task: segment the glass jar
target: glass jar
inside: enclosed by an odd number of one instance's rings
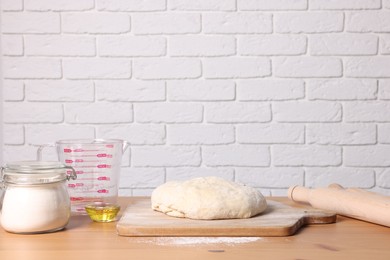
[[[5,167],[1,167],[0,186],[2,193],[0,203],[0,223],[6,231],[14,233],[39,233],[52,232],[63,229],[69,222],[71,210],[69,194],[67,188],[66,181],[77,178],[76,173],[74,169],[59,162],[37,161],[21,161],[8,164]]]

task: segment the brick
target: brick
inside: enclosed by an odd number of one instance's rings
[[[171,36],[169,39],[169,54],[172,56],[194,56],[192,57],[203,56],[209,57],[218,56],[225,56],[234,55],[236,52],[236,41],[234,37],[230,36],[208,36],[198,35],[194,36],[190,35],[184,36]]]
[[[383,54],[390,54],[390,35],[388,34],[384,35],[381,35],[380,38],[380,45],[379,43],[380,53]]]
[[[379,124],[378,127],[378,143],[383,144],[390,144],[390,124]]]
[[[260,35],[262,36],[254,35],[248,36],[240,36],[238,39],[238,53],[242,55],[298,55],[306,53],[307,45],[307,41],[306,36],[302,35]]]
[[[287,12],[285,13],[278,13],[274,14],[274,28],[275,32],[280,33],[317,33],[340,32],[343,30],[343,26],[344,20],[342,12],[304,12],[306,13],[298,12]]]
[[[390,80],[388,79],[384,80],[379,80],[379,85],[378,98],[382,100],[390,100]]]
[[[310,9],[317,10],[315,9],[326,10],[356,10],[360,9],[364,10],[369,9],[380,9],[381,7],[381,1],[379,0],[346,0],[342,1],[334,0],[311,0],[310,3]]]
[[[20,145],[24,144],[25,140],[24,139],[24,133],[25,131],[23,125],[9,124],[4,124],[3,127],[3,144],[8,145]]]
[[[206,146],[202,147],[202,153],[203,163],[207,166],[269,166],[270,162],[270,155],[268,146],[248,145],[219,145],[217,146]]]
[[[275,11],[286,10],[288,11],[293,10],[306,10],[307,8],[307,0],[238,0],[238,10],[253,11],[251,10],[258,11],[264,11],[262,10],[271,11]]]
[[[235,0],[200,0],[196,1],[188,0],[171,0],[169,3],[169,8],[172,10],[198,11],[232,11],[236,10],[236,5]]]
[[[233,57],[229,58],[209,58],[203,60],[203,77],[212,79],[221,78],[247,78],[262,77],[267,76],[271,74],[271,66],[270,62],[268,58],[250,58]]]
[[[390,157],[388,156],[390,152],[390,146],[382,145],[373,145],[369,146],[365,145],[366,146],[356,146],[344,147],[344,162],[345,166],[360,167],[390,167]]]
[[[33,35],[29,36],[25,36],[25,54],[31,56],[96,56],[95,38],[88,36],[81,36],[59,35]]]
[[[272,160],[274,166],[301,166],[339,166],[342,162],[342,152],[341,147],[308,145],[298,146],[276,145],[272,147]]]
[[[231,125],[202,125],[193,124],[189,125],[169,125],[167,129],[167,141],[169,144],[188,145],[194,145],[198,144],[202,145],[223,144],[229,144],[234,142],[235,138],[234,127]]]
[[[143,197],[151,197],[152,193],[156,187],[152,188],[148,188],[136,189],[131,189],[131,195],[129,194],[125,196]],[[123,189],[121,189],[122,194],[126,194],[128,193],[123,193]]]
[[[234,100],[235,96],[235,86],[234,82],[226,80],[202,80],[184,80],[168,81],[167,88],[168,100],[181,101],[219,101]]]
[[[384,184],[380,184],[377,186],[372,187],[369,189],[366,190],[370,191],[380,194],[387,196],[390,196],[390,194],[389,189],[382,188],[387,184],[385,182]]]
[[[347,122],[390,122],[390,102],[381,101],[374,102],[349,102],[344,104],[344,120]]]
[[[261,189],[261,191],[264,196],[280,197],[284,197],[288,194],[288,190],[286,187],[285,189],[281,188],[276,188],[278,189],[270,189],[264,190],[266,189]],[[302,186],[304,185],[302,182],[301,184],[297,184]],[[264,192],[268,192],[268,196],[267,193]]]
[[[200,177],[215,176],[226,179],[227,180],[233,181],[234,179],[234,171],[232,168],[212,167],[208,168],[204,167],[176,167],[174,168],[167,168],[166,171],[166,179],[167,181],[171,181],[175,180],[178,181],[182,181],[194,178]]]
[[[193,13],[155,13],[151,14],[147,13],[140,14],[132,14],[132,30],[134,34],[178,34],[199,33],[201,30],[201,18],[199,14]]]
[[[237,142],[245,144],[303,144],[305,141],[305,130],[304,125],[296,124],[275,124],[241,124],[236,126],[237,136]]]
[[[48,80],[42,81],[35,81],[27,81],[25,84],[26,99],[30,101],[46,101],[50,102],[63,101],[94,101],[94,89],[93,82],[77,81]]]
[[[241,80],[237,81],[237,100],[253,101],[282,100],[289,100],[300,99],[304,98],[305,94],[305,88],[303,80],[280,80],[276,79],[270,80],[266,79],[256,80]]]
[[[1,3],[1,7],[2,11],[22,11],[23,9],[23,0],[2,0]]]
[[[378,51],[378,36],[359,34],[327,34],[325,35],[313,35],[309,36],[310,48],[310,54],[313,55],[375,55]]]
[[[244,12],[240,13],[220,13],[204,13],[202,16],[203,28],[203,32],[207,34],[236,34],[259,33],[272,33],[272,14],[253,13],[249,13]]]
[[[13,58],[3,58],[3,72],[4,78],[13,79],[57,79],[62,76],[61,71],[61,62],[59,59],[37,58],[11,57]]]
[[[155,168],[136,168],[122,167],[121,170],[120,180],[119,188],[143,188],[156,187],[164,183],[164,179],[165,173],[163,169]]]
[[[201,65],[200,60],[196,59],[178,58],[152,58],[148,59],[140,59],[134,60],[133,65],[133,70],[135,78],[140,79],[176,79],[197,78],[201,76]]]
[[[61,104],[55,103],[41,103],[33,102],[35,103],[13,102],[6,102],[3,104],[4,122],[7,123],[57,123],[62,122],[63,118],[63,108]]]
[[[201,158],[200,151],[199,147],[169,146],[144,146],[142,147],[136,147],[132,148],[132,153],[131,162],[132,166],[139,167],[166,167],[189,166],[199,166],[201,162]]]
[[[354,57],[346,58],[344,68],[345,66],[345,75],[348,77],[358,77],[356,78],[362,77],[362,78],[366,77],[370,78],[385,77],[390,77],[390,59],[387,57],[377,56],[372,57]]]
[[[334,79],[316,80],[312,80],[306,81],[306,86],[308,98],[311,100],[369,100],[376,99],[377,95],[377,81],[369,79]]]
[[[83,13],[62,13],[62,31],[66,33],[76,33],[83,34],[87,33],[98,34],[117,34],[122,33],[129,32],[130,28],[130,18],[128,14],[122,13]]]
[[[340,77],[342,74],[342,63],[339,58],[329,57],[277,57],[273,59],[274,75],[278,77],[294,77],[298,78],[303,77],[313,78],[320,77]]]
[[[342,108],[339,103],[329,102],[282,102],[273,104],[273,119],[278,122],[340,122],[342,118]]]
[[[220,102],[218,103],[211,103],[205,105],[205,117],[207,122],[212,123],[240,123],[267,122],[271,120],[271,110],[269,104],[266,104],[258,102]]]
[[[151,124],[132,124],[130,125],[104,125],[96,127],[96,134],[99,138],[118,139],[124,139],[132,145],[150,145],[163,144],[165,143],[166,135],[165,127],[163,125]]]
[[[203,107],[201,104],[189,103],[157,103],[143,104],[135,104],[135,114],[136,122],[147,123],[197,123],[202,121],[203,117]]]
[[[90,139],[95,137],[95,132],[94,127],[90,126],[80,126],[74,125],[54,124],[49,125],[37,124],[30,124],[32,125],[27,125],[25,130],[26,134],[26,141],[31,144],[40,145],[50,143],[52,144],[58,140],[67,139]],[[43,152],[45,153],[46,148]]]
[[[346,32],[359,32],[363,33],[370,32],[376,32],[383,33],[390,32],[390,11],[357,11],[353,12],[347,13],[345,22]]]
[[[59,13],[55,13],[27,12],[3,12],[2,15],[2,33],[9,33],[32,34],[59,33],[60,31],[60,17]]]
[[[155,101],[161,101],[165,100],[166,91],[164,82],[160,81],[148,81],[126,80],[100,80],[95,82],[96,96],[97,100],[104,101],[130,101],[134,102]]]
[[[288,188],[304,182],[304,171],[299,168],[282,167],[278,168],[270,168],[266,169],[260,168],[247,168],[237,168],[235,171],[236,177],[236,181],[240,182],[252,187],[259,187],[282,188]]]
[[[373,124],[347,124],[343,123],[341,124],[308,124],[306,127],[306,135],[307,133],[306,141],[308,144],[335,145],[349,145],[376,144],[376,126]]]
[[[144,57],[163,56],[166,54],[166,50],[167,46],[165,38],[157,36],[102,36],[98,38],[98,51],[100,56],[128,57]]]
[[[375,173],[372,169],[368,169],[340,168],[333,167],[331,168],[307,168],[305,171],[305,185],[309,187],[326,187],[333,183],[337,183],[345,187],[364,188],[369,188],[375,185]]]
[[[25,160],[37,160],[36,153],[37,147],[30,146],[24,145],[4,145],[3,149],[2,147],[3,153],[3,158],[4,162],[27,161]],[[57,156],[52,156],[54,161],[59,159],[55,157]],[[55,154],[54,152],[53,155]]]
[[[1,40],[2,54],[5,56],[21,56],[24,54],[24,50],[23,37],[19,35],[2,35]]]
[[[127,103],[75,103],[71,104],[65,104],[65,123],[89,124],[100,123],[104,124],[117,123],[129,123],[133,121],[133,112],[132,105]]]
[[[63,60],[63,73],[65,78],[70,79],[121,79],[130,78],[131,74],[131,61],[124,59],[97,58],[90,58],[80,59],[74,58],[76,59],[71,59]]]
[[[80,0],[76,1],[62,0],[56,0],[55,2],[50,0],[25,0],[24,2],[24,6],[25,10],[32,11],[81,11],[90,10],[94,8],[94,0]]]
[[[381,169],[381,170],[377,172],[376,176],[377,182],[379,187],[388,189],[390,185],[389,186],[390,180],[390,174],[389,169],[385,168],[386,169]],[[381,193],[385,193],[383,190]],[[388,194],[387,196],[389,196]]]
[[[24,83],[23,81],[15,80],[3,80],[2,84],[3,90],[3,100],[6,101],[22,101],[24,98]]]
[[[135,0],[96,0],[96,2],[97,10],[102,11],[137,11],[141,12],[148,11],[164,11],[166,8],[166,0],[141,0],[143,1]]]

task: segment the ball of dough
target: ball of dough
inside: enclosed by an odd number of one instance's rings
[[[176,181],[167,182],[156,188],[151,195],[152,209],[162,212],[170,216],[176,217],[207,220],[218,219],[249,218],[262,212],[266,209],[267,205],[266,200],[258,190],[235,182],[229,181],[216,177],[201,177],[182,182]]]

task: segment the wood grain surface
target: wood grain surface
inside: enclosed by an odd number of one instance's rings
[[[289,236],[295,234],[298,229],[307,224],[326,224],[333,223],[337,220],[335,213],[327,212],[314,209],[305,209],[292,207],[276,201],[268,200],[268,206],[266,211],[256,216],[246,219],[204,220],[197,220],[171,217],[159,212],[151,210],[150,198],[139,200],[128,206],[125,210],[117,225],[117,231],[119,235],[124,236],[204,236],[209,237],[220,236],[226,236],[235,237],[244,236],[248,237],[255,236]]]
[[[352,259],[357,260],[364,259],[386,260],[390,259],[390,228],[341,216],[337,216],[337,222],[333,224],[317,225],[310,225],[297,231],[293,236],[283,237],[256,237],[246,238],[238,237],[232,238],[204,237],[136,237],[118,236],[116,229],[117,222],[103,223],[94,222],[85,216],[72,216],[66,229],[53,233],[30,235],[22,235],[9,233],[0,228],[0,260],[27,260],[31,259],[48,260],[66,260],[105,259],[126,260],[132,259],[153,260],[159,259],[182,260],[235,260],[240,259],[251,260],[268,259],[277,260],[294,259],[339,260]],[[121,215],[126,207],[135,204],[141,198],[133,197],[123,197],[118,200],[122,208]],[[310,206],[295,203],[286,198],[273,198],[271,199],[296,208],[311,210]]]

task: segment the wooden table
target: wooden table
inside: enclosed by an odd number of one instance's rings
[[[72,216],[69,224],[65,230],[53,233],[30,235],[24,235],[8,233],[0,228],[0,260],[34,259],[41,260],[82,259],[86,260],[103,259],[115,260],[120,259],[134,260],[155,259],[205,260],[210,259],[221,259],[225,260],[234,259],[333,259],[390,259],[390,228],[339,216],[336,224],[314,225],[306,226],[293,236],[285,237],[229,238],[193,238],[121,237],[116,234],[116,222],[108,223],[96,223],[91,221],[88,216]],[[135,200],[138,198],[121,198],[120,203],[124,209],[131,200]],[[285,204],[301,206],[290,201],[286,198],[275,198]]]

